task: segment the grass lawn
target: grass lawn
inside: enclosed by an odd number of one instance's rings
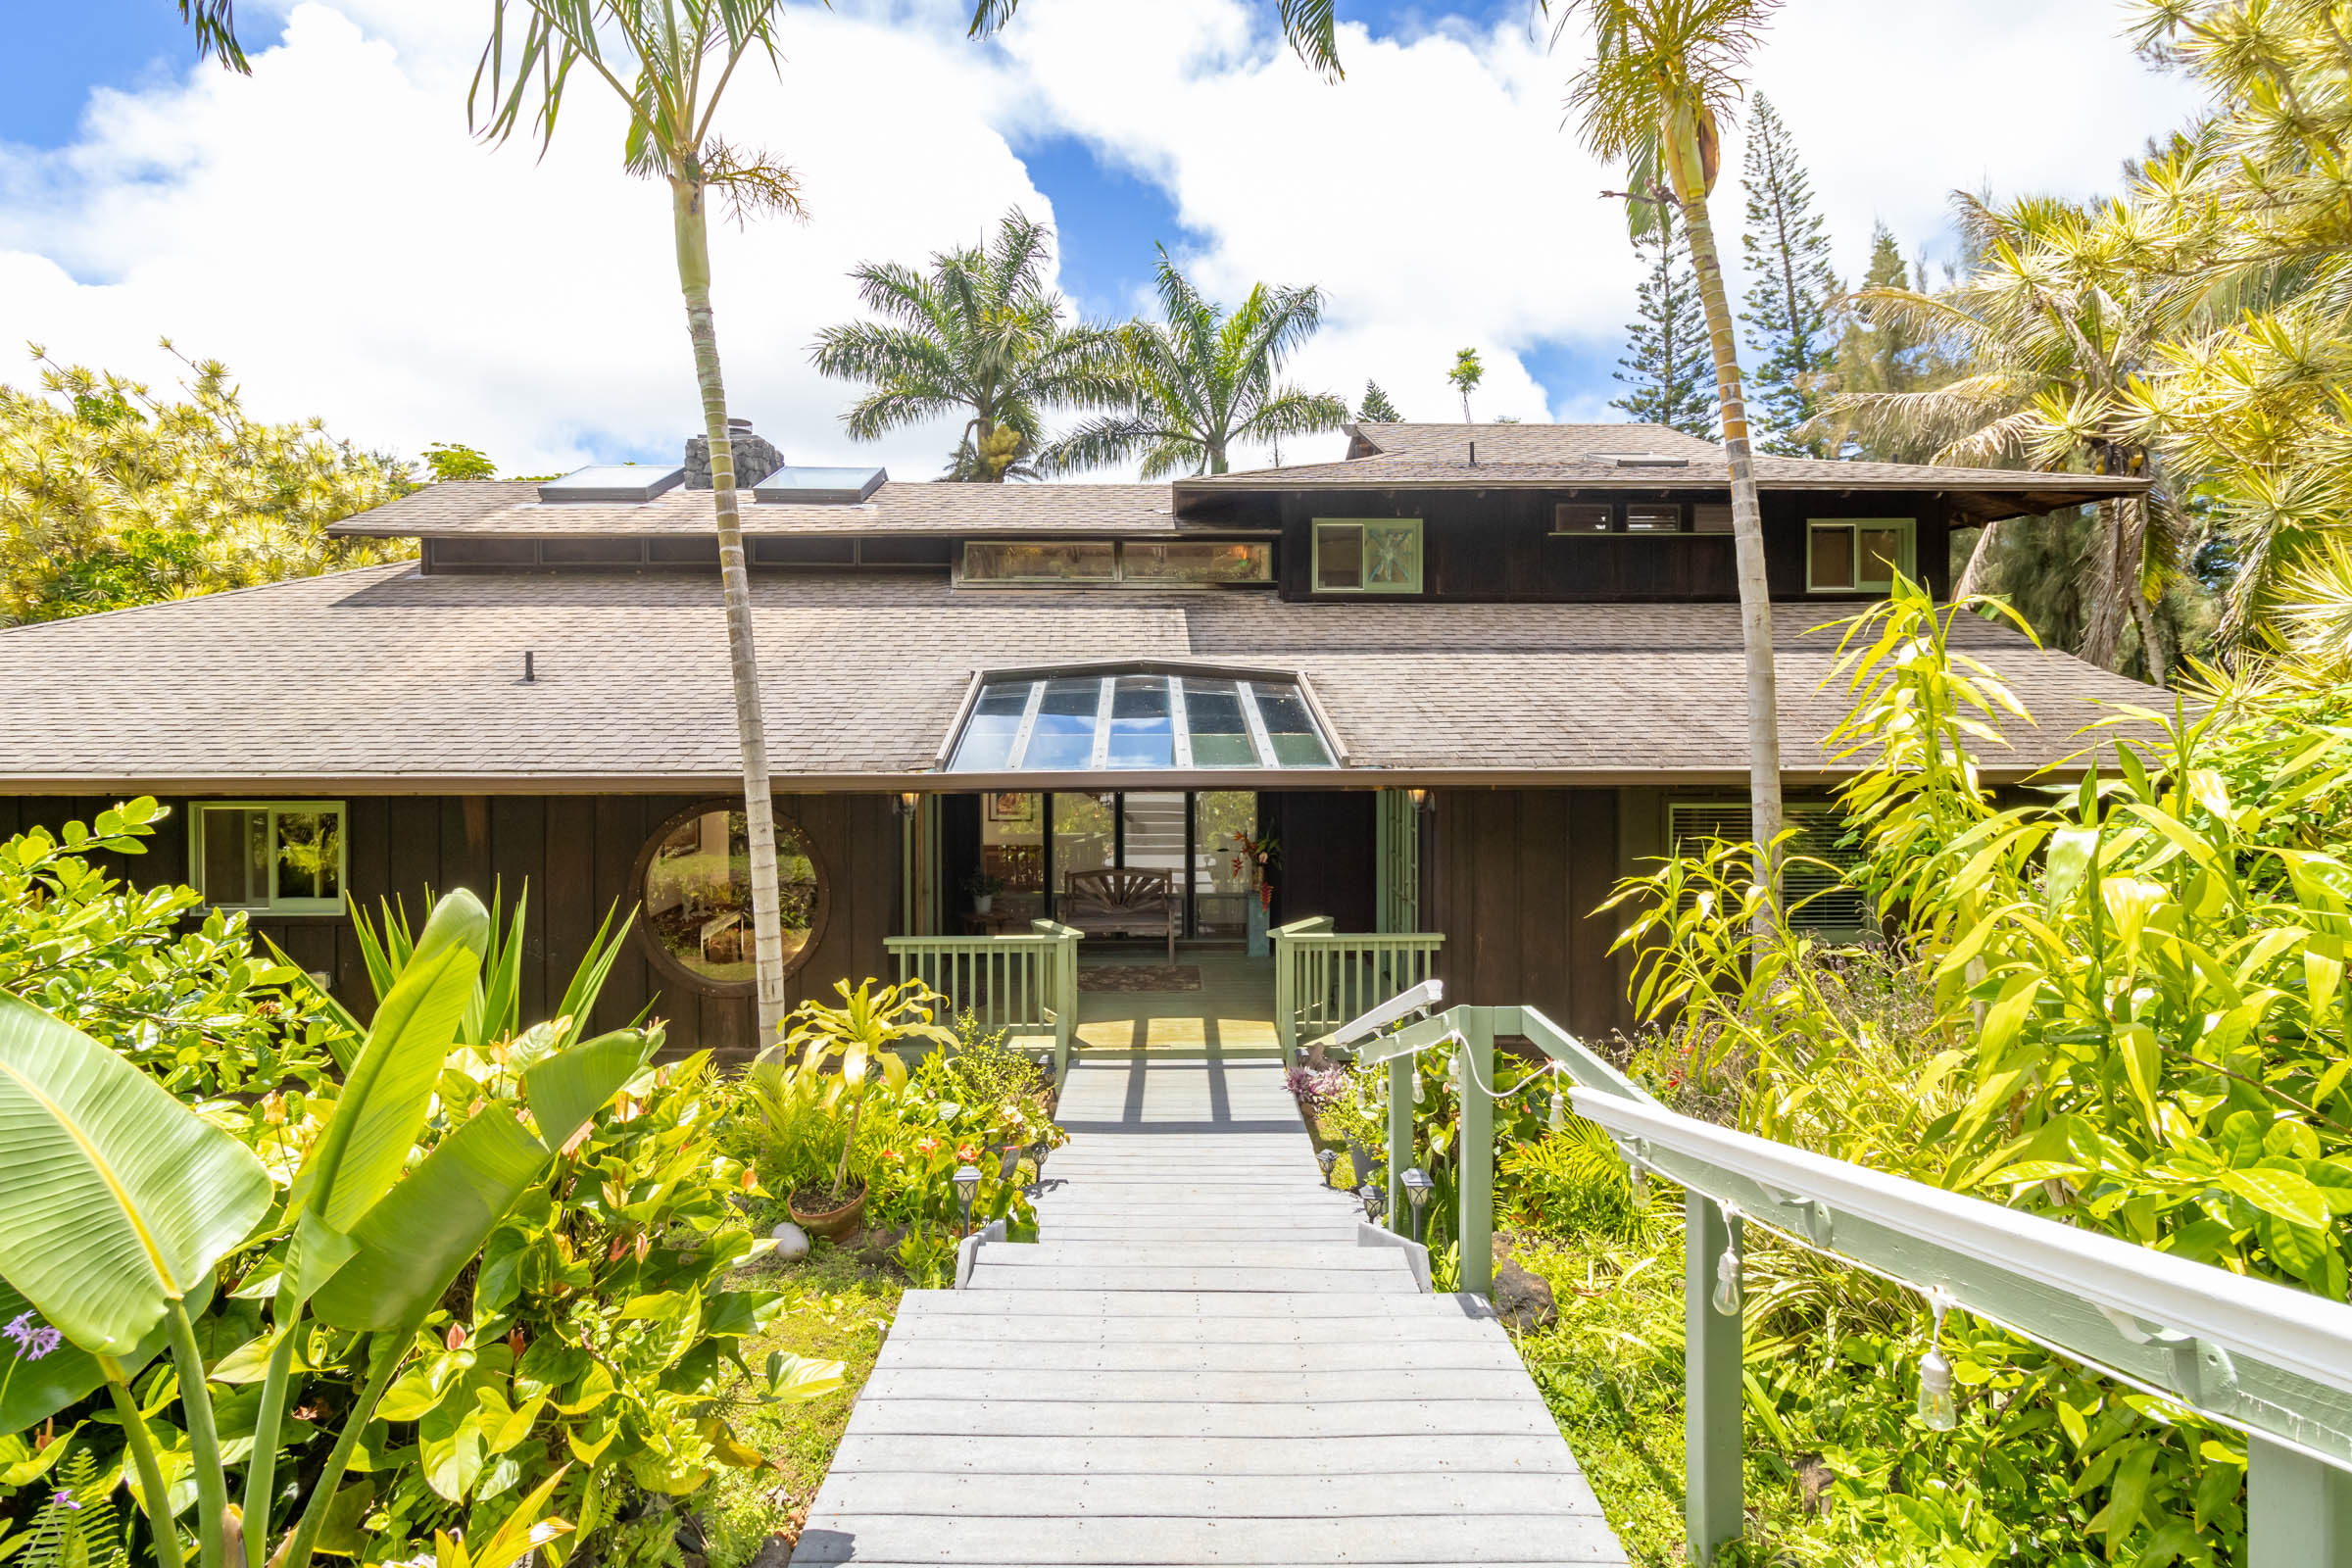
[[[771,1332],[745,1344],[745,1360],[757,1368],[771,1350],[844,1362],[846,1377],[842,1389],[803,1404],[742,1410],[736,1422],[737,1436],[766,1457],[772,1468],[757,1471],[722,1471],[703,1508],[710,1568],[743,1568],[776,1531],[797,1539],[849,1418],[855,1400],[874,1363],[907,1281],[887,1253],[839,1248],[818,1240],[808,1259],[766,1269],[746,1284],[785,1293],[785,1308]]]

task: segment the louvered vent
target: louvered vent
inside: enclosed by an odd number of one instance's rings
[[[1850,933],[1867,927],[1867,903],[1862,891],[1840,884],[1838,876],[1817,864],[1790,863],[1784,874],[1784,893],[1792,912],[1789,923],[1793,929],[1829,933]],[[1694,853],[1712,838],[1739,844],[1750,838],[1750,810],[1744,802],[1672,802],[1669,807],[1669,837],[1677,853]],[[1861,858],[1853,847],[1839,847],[1845,825],[1834,807],[1823,803],[1792,803],[1786,808],[1788,824],[1799,830],[1788,846],[1789,855],[1812,858],[1843,871]]]

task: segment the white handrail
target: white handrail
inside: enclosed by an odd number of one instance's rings
[[[1416,1013],[1434,1010],[1442,1004],[1444,998],[1444,982],[1434,977],[1423,981],[1396,997],[1373,1007],[1315,1041],[1313,1045],[1329,1048],[1348,1047]]]

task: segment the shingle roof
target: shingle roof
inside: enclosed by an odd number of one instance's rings
[[[746,535],[784,535],[904,533],[963,537],[979,534],[1131,536],[1199,531],[1172,515],[1169,489],[1165,484],[988,484],[894,481],[883,484],[866,503],[856,505],[760,504],[745,495],[741,518]],[[534,484],[507,480],[437,483],[328,527],[338,537],[625,536],[709,533],[712,525],[711,492],[676,488],[649,502],[635,504],[539,503]]]
[[[1175,483],[1178,506],[1195,496],[1265,489],[1533,488],[1725,493],[1729,485],[1722,446],[1657,424],[1547,425],[1506,424],[1357,424],[1347,426],[1356,456],[1338,462],[1184,479]],[[1757,453],[1751,461],[1758,485],[1768,491],[1948,491],[1963,514],[1980,521],[2037,513],[2144,490],[2150,481],[2140,478],[1861,461],[1820,461]],[[1621,466],[1611,459],[1622,454],[1689,459],[1689,466]]]
[[[399,564],[0,632],[0,791],[159,790],[452,790],[725,787],[738,765],[718,586],[701,575],[425,575]],[[1743,679],[1736,605],[1335,605],[1280,602],[1269,594],[954,589],[941,575],[863,576],[755,576],[752,595],[778,787],[862,787],[929,769],[977,669],[1062,660],[1194,659],[1299,669],[1309,678],[1357,768],[1403,768],[1472,782],[1736,781],[1744,765]],[[2148,689],[1972,620],[1961,641],[2003,673],[2041,722],[1990,764],[2030,765],[2070,755],[2095,701],[2140,701]],[[1805,631],[1819,611],[1788,605],[1779,617],[1785,765],[1800,774],[1825,767],[1819,740],[1844,705],[1823,689],[1829,639]],[[535,654],[536,681],[521,681],[523,651]],[[1254,782],[1299,786],[1298,772]]]

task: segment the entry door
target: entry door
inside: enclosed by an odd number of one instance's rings
[[[1128,793],[1121,795],[1120,860],[1125,868],[1163,871],[1169,876],[1172,894],[1182,903],[1188,891],[1187,837],[1188,825],[1187,797],[1182,793]]]

